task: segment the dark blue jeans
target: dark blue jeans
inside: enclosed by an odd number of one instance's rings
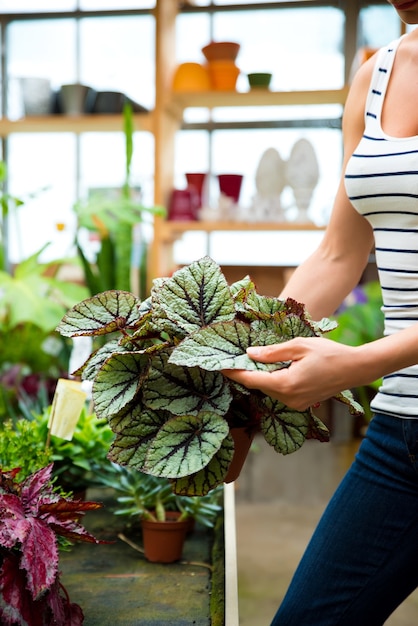
[[[291,583],[288,591],[273,621],[271,626],[381,626],[389,616],[418,585],[418,420],[408,420],[377,414],[372,420],[355,460],[329,504],[311,540]]]

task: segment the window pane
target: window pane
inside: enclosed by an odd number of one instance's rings
[[[14,22],[10,24],[8,31],[8,74],[10,82],[9,89],[9,109],[8,113],[11,118],[18,118],[24,113],[23,100],[23,87],[20,78],[25,77],[48,79],[51,90],[57,90],[63,84],[76,81],[75,24],[75,20],[67,19],[60,20],[43,20]]]
[[[76,148],[75,137],[69,133],[57,134],[15,134],[10,137],[9,144],[8,165],[10,193],[24,200],[24,205],[10,215],[10,251],[12,263],[16,263],[37,251],[48,242],[54,242],[43,252],[42,261],[64,257],[72,251],[74,237],[75,221],[72,209],[76,196],[76,173],[75,160]],[[58,232],[56,224],[65,224],[64,230]]]
[[[339,9],[323,8],[274,9],[233,11],[223,11],[214,15],[213,26],[213,39],[220,41],[236,41],[242,44],[236,62],[241,71],[237,84],[237,91],[248,91],[247,72],[272,72],[271,90],[313,89],[341,88],[344,83],[344,61],[342,49],[344,21],[344,15]],[[206,62],[200,49],[210,41],[210,24],[208,15],[200,14],[183,14],[178,17],[176,27],[176,58],[179,63],[189,61]]]
[[[125,139],[123,133],[86,133],[81,136],[81,159],[80,168],[81,176],[80,187],[82,196],[86,198],[91,188],[121,188],[125,180]],[[134,146],[131,167],[131,186],[141,189],[144,204],[153,205],[153,176],[154,142],[152,134],[144,132],[135,132],[134,137]]]
[[[371,6],[364,8],[360,11],[359,38],[358,47],[365,46],[376,48],[383,46],[400,35],[400,21],[392,7],[386,4],[381,6]]]
[[[38,13],[46,11],[52,11],[56,12],[74,10],[77,8],[77,0],[37,0],[35,5],[34,0],[0,0],[0,13]]]
[[[282,9],[234,12],[221,12],[214,15],[214,39],[239,41],[241,48],[236,62],[242,72],[237,84],[238,90],[248,90],[245,74],[252,72],[271,72],[273,76],[270,88],[274,90],[329,89],[342,87],[344,83],[344,60],[342,50],[344,19],[342,11],[331,8],[298,8],[297,10]]]
[[[147,9],[155,7],[155,0],[80,0],[80,10],[109,10],[138,9]]]
[[[88,18],[81,20],[81,81],[99,90],[121,91],[146,108],[152,108],[155,100],[155,64],[154,57],[155,35],[154,19],[149,15],[144,16]]]
[[[328,220],[332,204],[339,180],[342,156],[340,131],[336,129],[303,129],[294,128],[276,130],[214,131],[212,153],[214,174],[227,173],[238,173],[244,176],[241,190],[240,205],[245,216],[251,220],[254,199],[257,192],[255,179],[256,171],[263,153],[269,148],[275,148],[286,165],[293,147],[300,138],[308,139],[314,149],[319,168],[319,180],[312,197],[309,210],[310,216],[316,223],[325,224]],[[280,199],[285,219],[292,220],[297,218],[294,198],[291,188],[286,186],[281,195]],[[279,214],[278,221],[283,221]]]
[[[176,21],[176,59],[178,63],[189,62],[205,63],[204,55],[201,51],[202,47],[206,45],[210,39],[210,24],[209,15],[203,13],[199,14],[179,14]]]

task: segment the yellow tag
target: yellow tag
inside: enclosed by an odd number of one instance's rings
[[[73,380],[62,379],[58,379],[56,388],[52,404],[48,425],[51,435],[70,441],[72,438],[79,418],[86,401],[87,395],[81,388],[81,382]]]

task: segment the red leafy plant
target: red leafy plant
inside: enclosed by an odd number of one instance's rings
[[[84,616],[80,606],[71,602],[65,589],[60,581],[58,536],[64,538],[67,542],[80,541],[102,544],[80,524],[80,519],[86,511],[101,508],[102,504],[94,502],[73,500],[58,493],[51,482],[53,463],[30,475],[20,483],[15,480],[20,468],[0,473],[0,623],[4,626],[26,625],[31,626],[80,626],[83,622]]]

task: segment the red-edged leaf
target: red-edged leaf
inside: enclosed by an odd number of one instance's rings
[[[58,550],[56,538],[54,531],[46,524],[41,520],[34,518],[30,518],[31,528],[25,541],[22,545],[22,550],[21,567],[25,569],[27,574],[28,586],[34,599],[36,599],[53,584],[58,572]]]
[[[26,536],[30,529],[30,525],[26,519],[20,500],[15,494],[0,494],[0,545],[6,548],[12,548],[17,542],[21,543],[25,540]]]

